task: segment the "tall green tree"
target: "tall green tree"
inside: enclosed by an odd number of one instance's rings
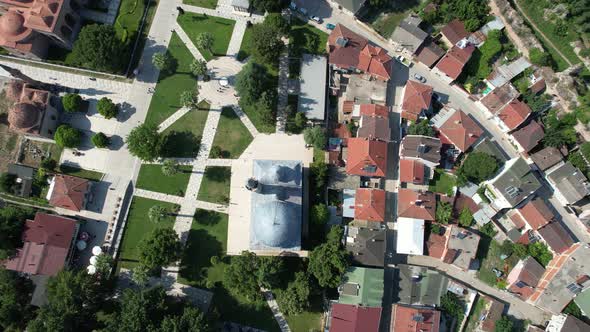
[[[32,217],[34,213],[33,209],[8,205],[0,209],[0,261],[8,258],[16,253],[16,248],[21,245],[21,236],[24,228],[25,220]]]
[[[191,73],[195,76],[201,76],[207,74],[207,62],[203,60],[198,59],[194,59],[191,63],[190,65],[190,69]]]
[[[140,252],[139,259],[140,264],[151,270],[154,269],[169,265],[180,257],[182,247],[177,234],[172,228],[156,228],[139,245]]]
[[[170,55],[166,52],[158,52],[153,54],[152,59],[152,63],[158,70],[163,71],[167,71],[171,68],[172,63]]]
[[[72,51],[66,60],[67,64],[100,71],[116,72],[121,70],[124,64],[124,45],[116,35],[115,29],[112,25],[104,24],[92,24],[83,26],[74,44]]]
[[[283,36],[287,36],[291,28],[289,24],[285,18],[279,13],[271,13],[265,16],[263,24],[269,26],[269,27]]]
[[[61,97],[62,105],[65,111],[68,112],[77,112],[81,111],[82,104],[83,100],[81,96],[78,94],[72,93],[68,93]]]
[[[435,137],[436,133],[434,129],[430,126],[429,121],[428,119],[425,119],[418,121],[411,124],[408,128],[408,134],[411,135],[421,135],[431,137]]]
[[[340,241],[342,233],[342,228],[337,226],[336,227],[332,227],[327,237],[327,241],[314,249],[310,254],[308,270],[318,280],[318,284],[322,287],[337,287],[342,282],[342,278],[348,266],[347,251],[343,249]]]
[[[2,266],[0,266],[0,329],[4,331],[18,331],[23,330],[26,325],[27,321],[31,319],[32,309],[29,304],[31,300],[33,290],[33,286],[30,280],[19,276],[12,271],[8,271]]]
[[[149,124],[142,124],[132,130],[126,139],[126,142],[130,153],[144,161],[152,161],[159,157],[162,149],[162,137],[158,131],[157,126]]]
[[[110,119],[116,117],[119,111],[119,109],[117,105],[110,99],[106,97],[102,97],[98,102],[97,105],[97,109],[98,113],[105,117],[106,119]]]
[[[230,263],[226,268],[224,272],[224,280],[228,287],[251,301],[254,301],[261,298],[257,267],[257,256],[251,252],[245,251],[239,256],[233,256]]]
[[[183,332],[187,331],[196,332],[205,332],[210,330],[206,320],[205,316],[198,308],[186,306],[183,311],[181,315],[172,315],[166,316],[162,322],[158,332]]]
[[[452,207],[450,203],[439,201],[437,204],[436,208],[435,217],[436,221],[443,224],[448,224],[452,217]]]
[[[157,329],[164,318],[165,313],[168,309],[166,302],[166,295],[165,291],[161,286],[148,289],[136,290],[128,289],[124,290],[121,299],[120,310],[108,322],[106,330],[110,332],[121,331],[152,331]]]
[[[303,133],[305,142],[313,146],[314,148],[323,150],[325,148],[327,140],[324,129],[318,126],[310,127],[304,129]]]
[[[237,75],[235,88],[240,98],[239,102],[241,107],[252,105],[261,97],[262,93],[266,91],[269,85],[268,82],[268,74],[265,67],[250,60]]]
[[[108,146],[110,142],[109,138],[104,134],[104,133],[100,132],[95,134],[91,137],[91,141],[95,147],[100,148],[104,148]]]
[[[298,271],[295,275],[295,280],[289,284],[285,290],[279,293],[277,300],[281,309],[281,311],[288,315],[298,314],[309,308],[309,300],[311,293],[311,282],[306,272],[302,271]]]
[[[507,317],[502,315],[501,319],[497,320],[495,324],[494,332],[512,332],[513,330],[513,322]]]
[[[252,52],[255,58],[263,63],[273,65],[277,63],[281,53],[285,46],[281,39],[282,33],[278,30],[270,25],[266,24],[259,24],[251,27],[252,35],[251,33]]]
[[[81,139],[82,134],[78,129],[74,128],[67,124],[61,124],[57,129],[54,134],[54,139],[57,145],[63,148],[75,148],[79,146]]]
[[[468,154],[464,161],[459,168],[457,172],[458,177],[458,181],[463,183],[467,180],[477,184],[492,177],[499,168],[499,164],[496,158],[488,154],[481,152],[473,152]]]

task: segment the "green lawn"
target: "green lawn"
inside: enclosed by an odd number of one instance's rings
[[[196,109],[190,111],[180,118],[163,132],[166,137],[164,148],[164,153],[166,157],[193,158],[197,156],[199,150],[200,144],[210,105],[205,101],[201,101]]]
[[[294,17],[291,22],[290,38],[291,52],[291,56],[300,57],[303,53],[320,54],[326,53],[326,46],[328,34],[299,19]]]
[[[450,195],[452,194],[452,190],[456,183],[456,177],[452,175],[447,173],[440,169],[435,169],[435,173],[433,178],[429,184],[429,190],[435,192]]]
[[[230,321],[270,331],[280,331],[278,326],[265,302],[261,301],[251,302],[230,292],[223,284],[223,278],[224,270],[231,258],[224,255],[226,250],[228,215],[202,210],[197,210],[189,234],[181,264],[179,282],[197,287],[210,289],[214,292],[213,303],[220,315],[220,319],[224,321]],[[219,262],[214,265],[210,262],[213,256],[220,257]]]
[[[286,319],[291,330],[294,331],[320,331],[321,327],[322,315],[321,309],[319,312],[314,312],[306,311],[302,313],[293,315],[286,315]]]
[[[175,32],[172,37],[168,46],[168,52],[176,64],[173,73],[161,72],[154,94],[152,98],[145,123],[158,125],[159,124],[181,108],[180,97],[181,92],[192,88],[197,84],[197,80],[191,75],[189,67],[194,58],[188,49]]]
[[[127,218],[127,222],[122,241],[119,257],[120,264],[119,267],[127,268],[131,268],[136,265],[139,255],[138,246],[142,239],[148,235],[152,231],[157,228],[173,228],[175,217],[171,215],[164,220],[158,223],[152,222],[148,219],[148,210],[155,205],[159,205],[169,209],[170,211],[174,211],[178,206],[174,204],[140,197],[134,197],[130,207],[129,214]]]
[[[394,1],[389,7],[384,5],[382,9],[372,8],[366,12],[365,16],[361,18],[362,21],[370,25],[382,36],[388,39],[402,20],[412,12],[417,10],[420,6],[420,1]]]
[[[545,9],[552,8],[557,4],[553,1],[545,0],[518,0],[517,2],[525,13],[532,19],[534,18],[536,25],[551,42],[561,51],[568,60],[575,64],[581,62],[575,53],[569,43],[579,40],[579,36],[574,25],[566,20],[564,24],[566,31],[565,35],[559,35],[555,33],[555,28],[559,19],[551,20],[545,20]],[[558,70],[562,70],[568,67],[567,63],[561,57],[548,43],[544,43],[545,48],[547,49],[557,64]],[[542,42],[544,38],[541,35],[537,33],[537,36]]]
[[[125,42],[128,38],[132,38],[137,35],[145,9],[146,1],[136,0],[121,0],[118,15],[115,20],[114,27],[119,38]]]
[[[137,188],[174,195],[183,196],[186,190],[192,170],[192,166],[186,165],[179,166],[179,171],[177,174],[170,176],[164,176],[161,170],[162,166],[155,164],[142,164],[137,181]]]
[[[216,9],[217,4],[218,0],[183,0],[183,3],[189,5],[212,9]]]
[[[222,152],[221,157],[224,158],[230,158],[237,159],[248,146],[253,138],[249,131],[232,109],[228,107],[222,109],[221,117],[218,125],[212,146],[220,148]]]
[[[61,165],[58,169],[59,172],[64,174],[78,177],[88,179],[88,180],[99,181],[101,180],[104,174],[99,172],[78,168],[71,166],[65,165]]]
[[[178,17],[178,23],[183,29],[198,49],[196,42],[197,37],[200,33],[207,32],[212,33],[214,40],[212,48],[212,53],[208,50],[199,48],[199,50],[203,56],[207,61],[211,60],[213,57],[226,55],[229,44],[235,23],[235,21],[223,18],[208,16],[203,14],[187,13]]]
[[[231,167],[220,167],[210,166],[206,168],[197,199],[203,201],[221,204],[229,204],[229,199],[230,189],[231,171]]]
[[[498,281],[492,269],[495,268],[505,273],[501,279],[505,280],[508,274],[519,260],[514,254],[503,261],[500,259],[501,251],[501,244],[494,240],[488,237],[482,236],[478,249],[478,253],[477,255],[481,262],[480,268],[477,274],[478,278],[491,286],[496,286]]]
[[[252,54],[252,31],[253,31],[251,27],[247,27],[243,36],[239,52],[238,51],[237,60],[242,61],[248,57]]]

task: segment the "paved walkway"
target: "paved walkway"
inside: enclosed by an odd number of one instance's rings
[[[231,167],[234,161],[233,159],[209,159],[206,161],[206,165],[209,166],[218,166]]]
[[[161,201],[177,204],[181,205],[183,203],[184,199],[183,197],[152,191],[141,189],[135,189],[134,194],[136,196]]]
[[[260,289],[266,301],[272,312],[275,319],[279,325],[282,332],[290,332],[291,330],[289,327],[286,319],[282,313],[276,301],[273,296],[271,291],[261,287]]]
[[[276,133],[285,133],[287,119],[286,108],[288,104],[289,68],[288,47],[281,55],[279,59],[278,94],[277,116],[276,123]]]
[[[183,107],[174,113],[168,118],[161,123],[158,127],[158,132],[162,133],[164,131],[183,116],[188,113],[192,109],[185,107]]]
[[[176,22],[175,23],[174,30],[178,35],[185,45],[189,50],[195,59],[204,60],[206,59],[202,56],[202,55],[189,37],[180,25]]]
[[[255,137],[259,135],[260,134],[249,118],[247,116],[241,109],[238,105],[233,105],[232,107],[237,116],[238,116],[250,132],[253,137]]]
[[[550,317],[542,310],[534,306],[519,299],[506,291],[502,291],[486,284],[472,275],[434,258],[427,256],[408,256],[408,264],[415,265],[425,266],[437,269],[445,274],[466,284],[480,292],[504,301],[510,305],[508,313],[520,319],[526,319],[531,320],[533,324],[543,325]]]
[[[202,14],[207,14],[205,15],[220,17],[237,21],[250,21],[253,23],[258,23],[263,21],[264,16],[253,14],[250,16],[241,15],[234,12],[231,6],[224,6],[226,5],[219,6],[214,10],[185,4],[181,4],[181,7],[187,12]]]
[[[235,24],[234,28],[226,54],[229,56],[237,57],[239,51],[241,46],[243,37],[245,33],[247,26],[247,22],[244,20],[238,20]]]
[[[208,202],[197,200],[196,202],[196,206],[198,209],[202,209],[210,211],[213,211],[226,214],[228,213],[228,206],[225,205]]]

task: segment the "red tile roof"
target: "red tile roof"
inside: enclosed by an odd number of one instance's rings
[[[506,125],[510,130],[514,130],[519,126],[527,119],[531,112],[530,107],[523,102],[516,99],[513,100],[501,110],[498,116]]]
[[[360,115],[385,117],[386,119],[389,115],[389,109],[387,106],[375,104],[361,104],[360,107]]]
[[[466,195],[459,192],[458,192],[455,197],[453,208],[456,214],[459,215],[464,208],[467,208],[473,214],[474,214],[481,209],[480,208],[478,204],[470,197]]]
[[[436,68],[454,80],[458,78],[462,71],[464,66],[469,60],[475,48],[473,45],[469,44],[469,45],[462,49],[457,46],[453,46],[447,53],[438,63],[436,66]]]
[[[553,213],[542,198],[537,197],[518,209],[518,210],[525,220],[533,230],[537,230],[542,227],[549,223],[554,217]]]
[[[424,184],[426,179],[425,178],[425,165],[421,161],[409,159],[401,159],[399,162],[399,177],[400,182],[412,183],[417,184]]]
[[[368,140],[364,138],[352,138],[348,140],[348,155],[346,167],[346,172],[349,174],[365,176],[382,177],[386,176],[387,166],[387,143],[380,141]]]
[[[526,224],[524,220],[521,216],[521,215],[517,213],[513,213],[510,217],[510,219],[514,225],[517,229],[521,229],[525,227]]]
[[[81,178],[58,174],[54,179],[54,187],[49,202],[51,206],[77,211],[83,210],[84,206],[85,196],[89,187],[89,181]]]
[[[529,256],[528,258],[518,263],[508,275],[509,291],[513,293],[517,296],[526,301],[534,292],[545,271],[545,269],[533,258]]]
[[[449,23],[441,29],[441,34],[448,39],[450,43],[454,45],[461,40],[468,37],[469,33],[465,28],[464,24],[460,20],[456,19]]]
[[[380,318],[382,309],[378,307],[362,307],[353,305],[334,303],[332,306],[330,332],[377,332],[379,329]]]
[[[51,215],[43,213],[36,213],[34,220],[27,220],[25,224],[25,228],[22,234],[23,247],[17,250],[16,256],[12,258],[5,263],[7,269],[34,275],[55,275],[64,267],[68,253],[76,231],[76,221],[72,219],[67,218],[56,215]]]
[[[337,24],[335,28],[328,37],[329,53],[329,63],[338,67],[348,69],[352,67],[356,68],[359,63],[359,57],[361,50],[367,45],[368,40],[350,30],[341,24]],[[345,42],[342,44],[338,44],[341,42]]]
[[[564,252],[571,247],[574,241],[569,234],[559,222],[554,221],[543,227],[538,230],[538,232],[551,249],[555,252],[559,254]]]
[[[470,117],[461,110],[456,110],[449,118],[439,129],[440,133],[446,137],[457,148],[463,152],[467,150],[470,146],[476,142],[483,133],[483,131],[479,125]]]
[[[438,259],[442,259],[445,255],[447,244],[448,237],[446,232],[442,235],[436,234],[431,232],[426,243],[427,250],[428,256],[433,257]]]
[[[546,87],[546,83],[544,78],[542,78],[540,79],[530,87],[531,92],[537,94],[544,90]]]
[[[401,332],[439,332],[440,320],[441,312],[433,309],[418,308],[405,306],[394,304],[392,316],[391,328],[390,331]]]
[[[496,114],[507,104],[519,96],[519,93],[515,87],[510,83],[506,83],[500,87],[493,90],[481,98],[480,101],[492,114]]]
[[[415,81],[408,80],[404,89],[402,105],[402,117],[413,121],[417,120],[423,110],[428,110],[431,104],[433,89],[432,87]]]
[[[345,101],[344,100],[342,110],[343,108],[343,113],[346,114],[352,113],[355,104],[354,101]]]
[[[512,134],[513,137],[527,153],[537,146],[544,137],[544,131],[542,126],[538,122],[533,120],[527,125],[519,129]]]
[[[432,221],[435,220],[436,199],[434,193],[430,192],[422,192],[404,188],[400,188],[398,194],[398,216],[402,217],[420,219]]]
[[[367,44],[360,53],[359,58],[359,63],[357,68],[365,72],[372,74],[378,78],[386,81],[390,79],[391,75],[392,65],[392,59],[388,54],[387,56],[387,51],[377,46],[374,46]]]
[[[355,199],[355,219],[371,221],[377,221],[382,222],[385,218],[385,208],[386,194],[385,190],[375,189],[360,188],[356,190]]]

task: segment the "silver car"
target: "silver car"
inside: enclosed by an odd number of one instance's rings
[[[422,83],[425,83],[426,81],[426,79],[422,76],[416,73],[413,76],[416,80]]]

